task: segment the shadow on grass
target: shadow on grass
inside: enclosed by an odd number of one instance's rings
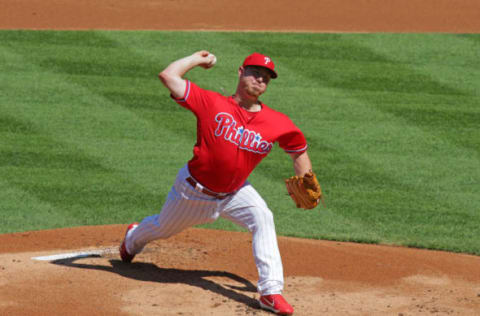
[[[110,272],[115,273],[124,277],[140,281],[164,283],[176,283],[199,287],[201,289],[215,293],[245,305],[253,309],[260,309],[259,304],[257,300],[236,291],[247,292],[256,292],[256,288],[250,281],[239,276],[225,271],[191,270],[171,269],[161,268],[151,263],[133,262],[135,263],[125,263],[120,260],[113,259],[109,260],[111,266],[100,265],[80,263],[75,263],[76,260],[86,258],[84,257],[73,257],[75,258],[61,259],[52,261],[53,264],[77,268]],[[209,277],[226,277],[243,285],[244,286],[223,285],[207,279]],[[92,258],[102,256],[94,254],[87,257]]]

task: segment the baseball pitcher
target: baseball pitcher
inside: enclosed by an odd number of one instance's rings
[[[281,315],[293,314],[293,307],[281,296],[284,286],[283,271],[272,212],[259,194],[246,179],[262,159],[266,157],[276,142],[292,158],[295,175],[285,180],[286,188],[298,208],[310,209],[315,207],[323,196],[307,153],[307,142],[302,132],[288,117],[262,103],[259,98],[266,90],[271,79],[278,78],[274,63],[270,57],[259,53],[248,55],[238,70],[238,85],[234,94],[227,97],[215,92],[204,89],[184,77],[187,72],[195,67],[212,68],[216,62],[216,57],[207,51],[200,51],[172,63],[159,74],[160,81],[169,90],[174,101],[194,114],[197,121],[197,137],[191,160],[180,170],[160,213],[145,218],[140,224],[134,223],[129,225],[123,242],[120,247],[120,254],[123,262],[131,262],[136,254],[140,253],[146,244],[153,240],[167,238],[189,227],[214,221],[221,216],[249,230],[252,234],[253,253],[259,276],[257,287],[260,295],[260,306]]]

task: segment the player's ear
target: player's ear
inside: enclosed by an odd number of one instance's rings
[[[242,66],[240,66],[238,70],[238,76],[239,78],[242,77],[245,71],[245,68]]]

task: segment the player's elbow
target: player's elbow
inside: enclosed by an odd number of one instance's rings
[[[165,71],[160,72],[158,76],[161,81],[165,87],[166,87],[170,90],[174,89],[175,86],[179,84],[176,82],[180,81],[181,78],[170,72],[167,70],[163,70]]]
[[[169,70],[164,70],[158,75],[163,84],[171,93],[175,98],[179,98],[183,97],[185,92],[186,86],[186,81],[179,76],[174,73],[167,71]]]
[[[173,77],[168,71],[164,70],[165,71],[160,72],[158,76],[162,83],[166,86],[168,86],[168,83],[173,81]]]
[[[175,90],[178,86],[182,86],[183,84],[184,79],[180,76],[174,72],[167,69],[166,69],[159,74],[159,78],[164,85],[165,86],[169,89],[171,90]]]

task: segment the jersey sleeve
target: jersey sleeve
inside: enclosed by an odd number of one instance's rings
[[[188,109],[196,114],[213,102],[214,102],[214,92],[200,88],[194,83],[186,79],[186,87],[184,95],[182,98],[176,98],[171,95],[172,98],[180,105]]]
[[[287,153],[296,153],[300,154],[306,151],[308,146],[304,135],[301,131],[293,122],[288,119],[286,119],[283,125],[285,129],[278,139],[279,146]]]

